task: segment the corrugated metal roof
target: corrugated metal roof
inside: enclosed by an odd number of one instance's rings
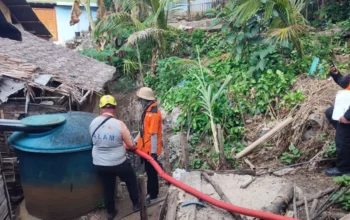
[[[52,36],[51,34],[38,18],[27,1],[25,0],[2,0],[4,4],[8,7],[11,12],[13,23],[17,22],[21,24],[24,29],[25,30],[39,37],[47,39],[51,38]]]

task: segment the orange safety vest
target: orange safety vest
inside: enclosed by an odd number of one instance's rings
[[[150,155],[151,153],[151,135],[153,134],[157,134],[157,156],[161,155],[162,149],[162,117],[161,112],[158,108],[156,102],[153,102],[147,109],[144,115],[143,123],[143,129],[142,133],[138,139],[137,144],[137,148],[142,151]]]
[[[346,89],[346,90],[350,90],[350,82],[348,86]]]

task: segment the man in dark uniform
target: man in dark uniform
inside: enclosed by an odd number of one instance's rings
[[[325,113],[327,118],[336,130],[336,137],[335,137],[337,157],[336,162],[336,167],[327,169],[325,173],[328,176],[339,176],[345,174],[350,174],[350,108],[346,111],[344,115],[337,121],[333,120],[332,118],[334,107],[329,107]],[[331,65],[330,74],[336,83],[344,89],[350,90],[350,75],[344,76],[338,71],[337,67]]]

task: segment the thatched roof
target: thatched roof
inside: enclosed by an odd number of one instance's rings
[[[22,32],[22,42],[10,40],[4,38],[0,38],[0,76],[23,80],[30,86],[37,87],[50,91],[73,96],[73,99],[80,100],[83,95],[82,90],[88,91],[103,92],[103,88],[106,82],[112,79],[115,68],[75,52],[69,49],[56,45],[51,42],[41,39],[27,32]],[[39,84],[33,81],[40,75],[52,75],[52,79],[62,84],[57,87],[52,87]]]

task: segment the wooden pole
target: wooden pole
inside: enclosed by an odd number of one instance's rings
[[[140,219],[143,220],[148,220],[147,208],[146,201],[146,193],[145,184],[145,180],[144,176],[141,176],[137,178],[138,180],[138,188],[140,196]]]
[[[220,162],[219,169],[220,167],[220,166],[225,169],[227,168],[227,163],[226,158],[224,152],[224,143],[223,132],[220,124],[217,124],[218,135],[218,139],[220,155]]]
[[[221,188],[216,182],[211,179],[207,173],[202,172],[202,175],[206,181],[208,181],[213,187],[219,195],[223,201],[224,201],[229,204],[232,204],[228,198],[224,193]],[[238,214],[231,212],[230,213],[234,219],[239,220],[243,220],[243,218]]]
[[[184,167],[186,171],[189,171],[189,148],[186,136],[181,132],[180,136],[181,138],[182,151],[183,157],[183,161]]]
[[[191,21],[191,9],[190,11],[191,7],[191,0],[187,0],[187,2],[188,6],[186,7],[188,7],[187,10],[188,21]]]
[[[269,138],[282,129],[293,121],[293,119],[291,116],[276,126],[271,130],[263,136],[261,137],[253,143],[244,149],[244,150],[237,154],[235,158],[238,159],[246,155],[256,148],[258,146],[268,140]]]

